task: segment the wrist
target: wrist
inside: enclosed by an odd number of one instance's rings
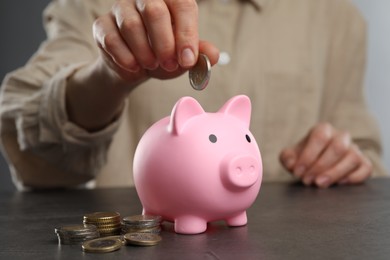
[[[128,82],[123,80],[119,77],[99,59],[81,68],[68,78],[66,89],[66,110],[70,121],[89,131],[96,131],[102,129],[114,121],[119,115],[123,109],[125,100],[130,91],[138,84],[135,82]]]

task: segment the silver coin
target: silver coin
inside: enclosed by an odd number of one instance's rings
[[[205,89],[209,81],[211,74],[211,64],[207,56],[203,54],[199,54],[197,63],[189,71],[189,80],[192,87],[196,90],[201,90]]]
[[[93,225],[84,225],[77,224],[73,225],[69,225],[55,228],[55,233],[59,234],[78,235],[84,235],[86,234],[98,232],[97,227]]]
[[[157,225],[162,221],[162,217],[161,216],[149,215],[135,215],[131,216],[128,216],[123,218],[123,224],[128,225],[139,225],[141,226],[148,225],[150,226]]]
[[[122,229],[122,233],[124,234],[129,233],[145,233],[160,234],[161,232],[161,227],[157,226],[159,227],[148,228],[144,229]]]

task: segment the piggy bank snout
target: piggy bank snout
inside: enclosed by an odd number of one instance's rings
[[[254,156],[250,155],[241,155],[239,156],[227,156],[222,162],[222,168],[221,175],[223,183],[228,187],[233,188],[248,188],[255,184],[259,178],[260,170],[260,162]]]

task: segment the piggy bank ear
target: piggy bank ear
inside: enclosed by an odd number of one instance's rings
[[[194,98],[190,97],[184,97],[180,99],[179,99],[175,105],[172,111],[170,119],[169,128],[172,134],[178,135],[181,133],[185,126],[188,121],[193,117],[199,115],[204,114],[205,112],[201,106]]]
[[[250,124],[251,112],[251,104],[250,100],[247,96],[243,95],[239,95],[233,97],[227,101],[219,111],[221,113],[228,114],[237,118],[240,120],[249,128]]]

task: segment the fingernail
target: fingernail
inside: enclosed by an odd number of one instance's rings
[[[172,59],[165,61],[162,65],[165,70],[169,72],[173,72],[174,71],[178,68],[178,64],[176,60]]]
[[[304,184],[308,186],[312,184],[313,178],[313,176],[309,175],[310,176],[306,176],[303,180]]]
[[[320,176],[316,178],[315,183],[318,185],[316,186],[323,187],[328,187],[330,183],[330,178],[327,176]]]
[[[301,177],[305,171],[305,167],[303,166],[298,166],[294,172],[294,175],[297,177]]]
[[[186,48],[182,51],[181,58],[181,65],[184,67],[189,67],[193,65],[194,65],[195,61],[195,56],[193,52],[190,48]]]

